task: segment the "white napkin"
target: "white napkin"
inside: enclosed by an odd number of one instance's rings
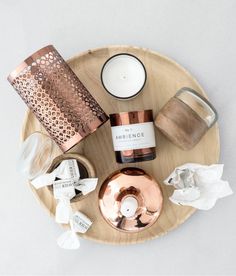
[[[98,182],[98,178],[88,178],[80,179],[80,174],[78,165],[76,159],[69,159],[61,162],[61,163],[53,172],[44,174],[36,178],[31,181],[31,184],[37,189],[53,184],[56,177],[60,179],[73,179],[74,181],[74,188],[77,190],[81,191],[83,195],[85,195],[92,191],[96,188]]]
[[[74,187],[74,180],[72,179],[61,179],[63,180],[58,180],[53,182],[53,190],[54,198],[58,200],[58,205],[57,203],[56,210],[55,219],[57,223],[68,223],[72,213],[72,209],[70,203],[70,199],[71,199],[76,195]]]
[[[176,188],[172,195],[169,199],[174,203],[180,205],[186,205],[191,206],[198,209],[207,210],[211,209],[216,203],[217,199],[225,197],[234,193],[230,187],[228,182],[221,179],[223,172],[223,164],[214,164],[209,166],[192,163],[188,163],[183,165],[176,168],[164,182],[167,185],[172,185]]]
[[[80,247],[80,243],[78,235],[75,233],[85,233],[90,227],[92,225],[92,221],[86,216],[82,213],[78,211],[71,216],[70,221],[70,227],[71,229],[65,232],[57,239],[57,243],[61,248],[66,249],[77,249]]]
[[[58,246],[64,249],[78,249],[80,246],[80,242],[78,237],[76,233],[70,230],[69,230],[60,235],[57,241]]]
[[[90,178],[80,179],[80,174],[78,165],[76,159],[69,159],[61,162],[61,163],[53,172],[42,175],[32,180],[31,183],[36,189],[38,189],[48,185],[53,185],[53,190],[54,198],[58,200],[57,204],[56,209],[55,219],[57,223],[68,223],[70,219],[72,213],[72,209],[70,204],[70,200],[76,195],[75,189],[81,191],[83,195],[85,195],[92,191],[96,188],[98,182],[98,178]],[[57,178],[60,180],[55,180]]]
[[[52,184],[56,177],[62,179],[70,179],[74,178],[76,179],[80,177],[80,175],[78,165],[76,159],[70,159],[66,160],[63,160],[57,168],[50,173],[43,174],[31,180],[31,184],[37,189],[48,185],[52,185]]]
[[[75,189],[81,191],[83,195],[85,195],[89,193],[94,190],[95,190],[96,186],[97,186],[98,178],[86,178],[84,179],[80,179],[77,181],[75,181],[74,186]]]

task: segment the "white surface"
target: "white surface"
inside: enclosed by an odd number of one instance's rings
[[[101,75],[103,83],[107,90],[113,95],[120,98],[127,98],[132,97],[138,93],[144,85],[146,74],[143,66],[141,62],[136,58],[132,56],[125,54],[115,56],[108,60],[104,67],[102,71],[102,75]]]
[[[175,274],[185,275],[194,274],[236,274],[235,254],[236,250],[236,194],[220,200],[211,211],[199,211],[178,229],[161,238],[138,245],[126,246],[115,246],[99,244],[90,241],[82,240],[80,250],[71,252],[57,248],[56,239],[63,231],[46,213],[36,200],[24,181],[17,172],[14,165],[19,143],[19,135],[26,108],[22,101],[6,81],[7,74],[19,63],[32,52],[45,45],[51,43],[67,58],[87,49],[110,44],[127,44],[148,47],[175,59],[189,70],[200,82],[218,111],[221,137],[221,162],[225,163],[224,179],[229,180],[234,190],[236,181],[236,128],[235,124],[236,108],[236,79],[235,75],[236,55],[236,38],[235,34],[236,22],[236,1],[232,0],[186,0],[140,1],[136,0],[64,1],[29,1],[0,0],[0,87],[1,93],[0,108],[1,142],[0,241],[0,274],[79,274],[83,275],[88,274]]]

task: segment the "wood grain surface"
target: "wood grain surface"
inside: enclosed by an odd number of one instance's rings
[[[94,164],[99,181],[96,191],[92,193],[81,201],[76,201],[72,203],[73,209],[82,211],[93,220],[93,224],[87,233],[83,234],[83,237],[103,243],[122,244],[139,243],[162,235],[179,226],[194,213],[195,209],[189,207],[177,206],[170,202],[168,198],[173,193],[173,188],[169,186],[165,186],[162,182],[172,171],[175,167],[187,162],[195,162],[203,164],[210,164],[218,162],[220,149],[219,131],[217,124],[206,134],[198,145],[190,151],[183,151],[172,144],[156,129],[157,151],[157,158],[152,161],[143,162],[126,165],[120,165],[116,163],[112,145],[111,135],[109,122],[108,122],[78,145],[69,151],[76,152],[86,156]],[[68,63],[83,83],[103,108],[107,114],[122,111],[130,111],[148,109],[153,109],[154,117],[163,105],[182,87],[191,87],[203,95],[207,96],[204,91],[193,77],[182,67],[172,60],[155,52],[142,48],[130,46],[110,46],[108,47],[91,50],[76,56],[68,60]],[[155,177],[160,184],[163,192],[164,200],[163,210],[160,217],[154,225],[147,229],[138,233],[124,233],[116,230],[107,224],[100,213],[98,205],[98,194],[100,186],[106,177],[114,171],[125,166],[131,166],[140,167]],[[147,82],[141,94],[132,100],[126,101],[119,101],[106,93],[100,81],[100,75],[101,69],[104,63],[108,58],[117,53],[130,53],[137,56],[145,65],[147,72]],[[47,187],[36,190],[29,184],[36,197],[39,201],[46,209],[50,215],[54,216],[56,204],[52,194]],[[25,118],[22,131],[22,136],[23,140],[35,131],[46,132],[32,113],[28,111]],[[57,147],[53,154],[55,157],[62,153]]]

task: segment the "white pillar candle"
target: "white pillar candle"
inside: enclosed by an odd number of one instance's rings
[[[102,69],[101,76],[102,83],[107,92],[111,94],[111,95],[120,99],[128,99],[133,97],[137,95],[141,91],[145,84],[146,80],[146,71],[144,66],[140,60],[134,56],[129,54],[119,54],[114,56],[107,60]]]
[[[122,215],[126,217],[130,217],[134,216],[136,212],[138,207],[138,203],[136,199],[134,197],[130,196],[126,197],[121,203],[121,206],[120,211]]]

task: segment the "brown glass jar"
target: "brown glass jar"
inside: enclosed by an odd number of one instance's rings
[[[152,110],[144,110],[142,111],[122,112],[120,113],[110,114],[110,120],[112,136],[114,151],[115,151],[116,161],[119,163],[129,163],[145,161],[152,160],[156,158],[156,150],[155,135]]]

